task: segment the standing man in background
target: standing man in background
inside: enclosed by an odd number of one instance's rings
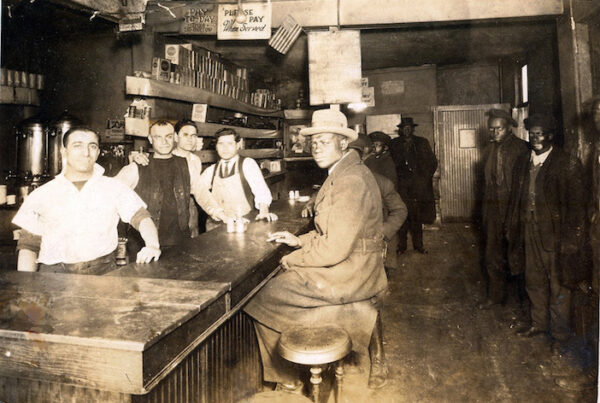
[[[363,162],[371,171],[379,174],[389,179],[397,190],[398,186],[398,178],[394,161],[390,153],[391,137],[380,131],[376,131],[369,134],[368,138],[370,139],[371,145],[370,150],[364,157]]]
[[[484,229],[485,243],[484,261],[487,277],[487,299],[479,304],[478,308],[484,310],[489,309],[498,304],[504,303],[507,295],[508,271],[507,245],[504,235],[504,228],[512,182],[513,172],[517,158],[528,150],[526,142],[518,138],[512,133],[511,126],[516,127],[517,123],[508,112],[498,109],[491,109],[488,113],[488,128],[491,142],[484,151],[483,157],[485,181],[483,199],[482,224]],[[522,273],[518,281],[521,295],[523,293],[523,279]]]
[[[519,156],[514,167],[514,179],[506,223],[511,263],[525,268],[526,291],[531,302],[531,325],[522,329],[518,333],[522,338],[550,333],[553,353],[558,356],[571,335],[570,318],[571,290],[582,280],[581,276],[585,273],[579,258],[584,246],[585,204],[583,189],[583,173],[579,161],[567,155],[562,149],[553,146],[555,126],[552,116],[533,115],[524,120],[529,133],[529,140],[532,150]]]
[[[391,142],[391,153],[396,165],[398,181],[398,192],[406,204],[408,211],[408,218],[399,230],[399,242],[398,253],[404,253],[407,248],[407,234],[410,230],[414,250],[422,254],[427,253],[423,244],[422,223],[434,223],[436,215],[432,179],[437,167],[437,160],[426,138],[413,135],[416,125],[411,117],[402,117],[398,126],[399,136]]]
[[[208,188],[221,209],[230,217],[244,216],[249,214],[255,207],[259,212],[255,220],[264,219],[272,221],[277,220],[277,216],[269,211],[269,207],[272,201],[272,195],[265,181],[259,166],[252,158],[240,157],[239,152],[241,145],[241,138],[234,129],[224,128],[214,133],[217,140],[216,150],[220,160],[206,169],[201,175],[204,186]],[[210,220],[207,223],[207,231],[213,228],[218,224]]]

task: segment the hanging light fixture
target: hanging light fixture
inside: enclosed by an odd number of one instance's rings
[[[237,14],[235,19],[236,23],[241,24],[245,23],[247,19],[242,6],[242,0],[238,0],[238,7]]]

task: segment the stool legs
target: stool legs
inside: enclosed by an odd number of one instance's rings
[[[313,386],[313,402],[318,403],[319,399],[320,385],[322,381],[321,372],[322,372],[322,368],[318,366],[315,366],[310,368],[311,376],[310,381]]]
[[[335,403],[340,403],[341,401],[342,392],[343,378],[343,365],[341,359],[337,364],[335,369],[336,385]]]

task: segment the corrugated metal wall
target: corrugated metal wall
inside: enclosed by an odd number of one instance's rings
[[[434,108],[434,112],[436,131],[435,135],[440,163],[440,208],[443,221],[470,221],[478,216],[483,170],[481,163],[483,149],[488,144],[487,119],[485,112],[493,107],[500,107],[500,105],[476,105],[472,106],[451,106]],[[475,147],[460,147],[460,129],[474,129],[476,133]]]

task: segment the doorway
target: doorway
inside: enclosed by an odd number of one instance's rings
[[[483,169],[482,162],[483,150],[489,142],[488,136],[486,112],[492,108],[499,108],[509,110],[510,106],[506,104],[488,104],[484,105],[461,105],[439,106],[434,108],[434,139],[439,161],[440,186],[440,206],[441,218],[443,222],[464,222],[477,221],[480,216],[480,202],[482,190]]]

